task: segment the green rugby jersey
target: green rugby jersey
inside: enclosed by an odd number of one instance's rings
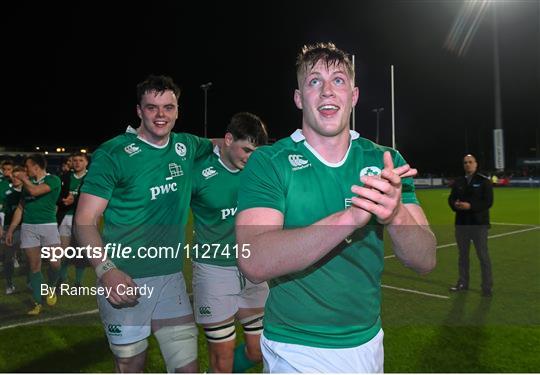
[[[4,207],[6,195],[5,193],[10,190],[11,186],[11,183],[9,179],[0,179],[0,212],[4,212]]]
[[[5,226],[9,226],[12,220],[13,214],[19,203],[21,198],[22,192],[22,187],[18,190],[11,185],[10,185],[8,190],[7,190],[2,193],[3,205],[2,212],[6,213],[5,214],[4,223]]]
[[[380,288],[384,257],[383,240],[383,228],[373,216],[368,225],[356,231],[316,264],[302,271],[269,280],[270,292],[265,309],[265,336],[274,341],[326,348],[346,348],[358,346],[372,339],[381,328],[380,311]],[[301,131],[297,130],[288,138],[283,139],[271,146],[260,147],[254,152],[242,174],[238,200],[238,211],[258,207],[274,208],[284,214],[284,229],[308,226],[351,205],[350,200],[354,195],[350,189],[353,184],[362,185],[359,179],[360,175],[378,175],[384,167],[383,152],[391,151],[395,167],[407,164],[396,150],[375,144],[351,130],[351,144],[343,162],[331,164],[327,162],[307,143]],[[412,178],[403,179],[402,199],[404,203],[417,203]]]
[[[93,160],[80,191],[109,200],[104,213],[103,242],[117,245],[115,249],[130,247],[132,250],[128,257],[120,256],[109,248],[108,255],[119,268],[135,278],[165,275],[182,271],[184,254],[184,237],[190,202],[193,167],[195,159],[212,152],[212,144],[209,140],[185,133],[172,133],[167,144],[161,147],[150,144],[139,138],[133,128],[129,127],[127,132],[102,144],[93,155]],[[161,256],[152,249],[148,253],[149,247],[162,248]]]
[[[26,224],[45,224],[56,223],[56,203],[60,194],[61,188],[61,181],[59,177],[55,175],[48,174],[40,180],[30,179],[34,185],[46,184],[52,189],[48,193],[35,197],[31,196],[27,191],[23,189],[24,208],[22,222]]]
[[[211,155],[197,161],[194,169],[191,206],[194,218],[194,224],[196,240],[190,256],[196,261],[221,266],[236,266],[236,252],[239,251],[236,245],[235,230],[235,216],[237,208],[237,197],[240,180],[240,170],[232,170],[223,164],[219,156],[219,149],[216,147]]]
[[[86,174],[86,173],[79,177],[76,176],[75,172],[71,172],[70,174],[69,185],[69,191],[73,196],[76,200],[78,194],[78,190],[82,180]],[[70,209],[66,211],[65,215],[73,215],[74,213],[74,205],[71,205]]]

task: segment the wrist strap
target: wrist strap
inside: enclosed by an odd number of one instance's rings
[[[115,264],[109,259],[105,260],[107,261],[101,263],[95,267],[95,271],[98,279],[101,279],[102,275],[114,268],[117,268]]]

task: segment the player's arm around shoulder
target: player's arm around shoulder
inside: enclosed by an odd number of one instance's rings
[[[51,192],[52,188],[49,184],[50,181],[37,185],[32,182],[26,173],[20,172],[21,173],[15,172],[13,173],[17,173],[16,177],[20,179],[23,183],[23,186],[30,196],[37,197]]]

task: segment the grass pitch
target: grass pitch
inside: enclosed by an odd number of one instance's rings
[[[479,265],[473,249],[471,249],[471,288],[467,293],[450,294],[447,289],[457,281],[457,249],[454,243],[453,213],[446,204],[449,189],[419,190],[418,196],[436,234],[439,246],[437,268],[427,276],[420,276],[402,266],[392,255],[391,245],[387,242],[383,290],[382,318],[385,335],[385,372],[540,372],[540,189],[512,188],[496,188],[495,202],[491,212],[492,227],[488,244],[493,267],[494,295],[491,299],[481,297]],[[38,318],[26,317],[30,299],[24,275],[20,274],[15,279],[18,292],[10,296],[3,295],[4,283],[0,281],[0,372],[113,372],[114,368],[110,352],[96,310],[95,298],[74,296],[61,298],[55,308],[46,308]],[[146,372],[166,372],[155,340],[151,337]],[[202,371],[207,371],[208,363],[206,345],[202,333],[199,338],[199,359]],[[94,285],[95,277],[91,270],[87,270],[83,285]],[[186,280],[191,281],[190,265],[186,264]],[[73,269],[69,271],[73,282]],[[262,371],[259,366],[252,371]]]

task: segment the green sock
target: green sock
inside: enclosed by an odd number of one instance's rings
[[[54,269],[53,267],[49,266],[49,270],[48,274],[49,278],[49,286],[54,287],[56,287],[56,285],[59,279],[60,273],[60,269]]]
[[[233,373],[243,373],[247,370],[256,365],[257,363],[252,361],[247,357],[244,342],[235,348],[234,355],[233,369]]]
[[[76,271],[75,275],[76,281],[74,281],[78,284],[82,284],[83,277],[85,269],[85,267],[76,267]]]
[[[41,304],[42,302],[41,290],[41,286],[43,279],[43,277],[41,271],[39,271],[35,273],[30,273],[30,282],[32,289],[32,294],[33,298],[36,303]]]
[[[59,280],[61,280],[61,282],[66,282],[67,280],[68,267],[69,265],[67,261],[63,261],[60,268],[59,275]]]

